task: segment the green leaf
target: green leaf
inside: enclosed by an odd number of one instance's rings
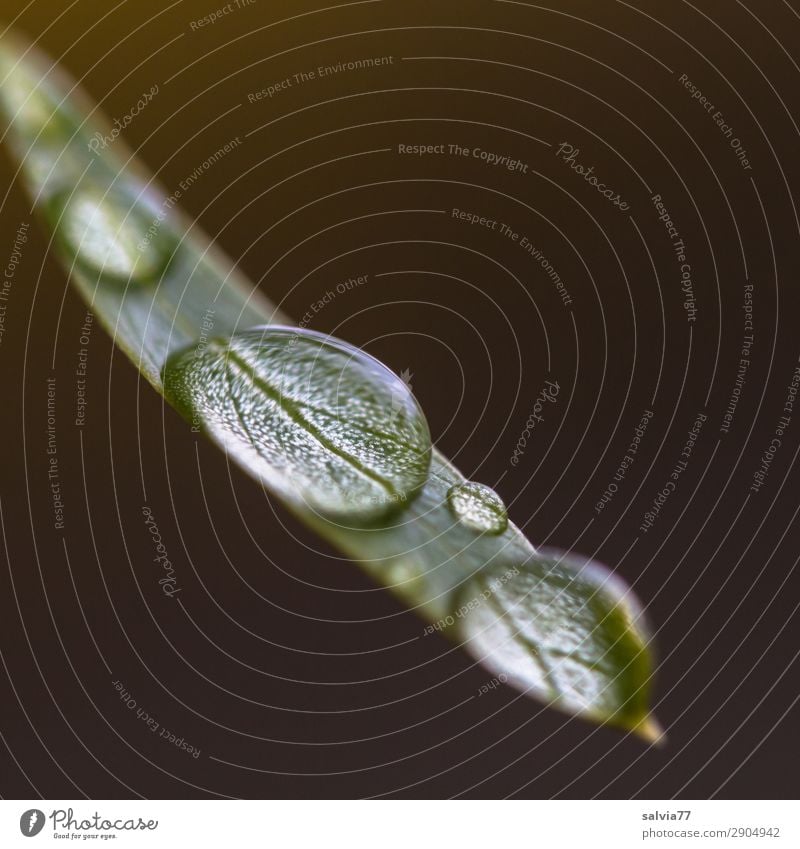
[[[602,567],[548,551],[538,552],[508,517],[501,498],[487,487],[469,481],[432,446],[424,416],[406,385],[383,365],[346,343],[296,328],[242,278],[235,267],[177,207],[176,198],[161,191],[118,138],[99,155],[90,141],[111,132],[111,125],[65,75],[25,43],[7,34],[0,43],[0,111],[9,126],[5,137],[74,284],[118,343],[152,385],[300,518],[431,623],[423,633],[439,631],[459,643],[501,680],[564,711],[635,731],[650,742],[661,736],[648,708],[653,661],[641,611],[630,590]]]

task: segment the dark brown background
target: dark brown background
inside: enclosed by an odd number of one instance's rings
[[[70,413],[84,307],[47,251],[47,237],[35,223],[13,289],[2,348],[2,520],[8,562],[0,571],[0,792],[7,797],[361,796],[778,797],[797,796],[798,411],[760,494],[747,492],[777,423],[800,350],[797,331],[798,220],[791,198],[798,185],[798,14],[796,2],[558,2],[549,5],[383,0],[322,10],[324,4],[257,2],[196,33],[188,23],[217,8],[207,2],[7,2],[2,15],[63,63],[114,118],[123,116],[154,82],[161,92],[123,134],[170,192],[221,144],[263,126],[186,191],[182,203],[275,301],[298,319],[328,290],[347,277],[370,274],[369,283],[332,301],[310,325],[365,347],[397,371],[409,369],[439,447],[473,478],[495,485],[533,541],[590,554],[618,569],[648,607],[660,654],[656,710],[670,737],[663,750],[562,716],[503,688],[475,698],[490,675],[437,635],[421,638],[423,623],[295,523],[212,447],[194,439],[98,328],[91,337],[88,425],[79,432]],[[541,247],[573,296],[566,310],[544,272],[508,240],[436,213],[456,207],[506,221]],[[66,532],[53,530],[46,476],[45,379],[54,373],[59,385],[58,446],[66,504]],[[699,315],[690,335],[669,242],[649,199],[662,194],[690,250]],[[737,374],[745,262],[754,290],[757,342],[731,433],[718,431]],[[393,66],[314,81],[251,105],[246,94],[316,65],[393,54]],[[470,159],[401,157],[396,145],[439,142],[478,146],[528,161],[529,175],[511,174]],[[639,534],[641,519],[673,468],[697,412],[709,415],[691,462],[652,531]],[[153,510],[183,586],[179,604],[162,596],[141,511],[144,502]],[[644,409],[656,411],[640,456],[611,505],[597,517],[593,507],[613,475]],[[556,158],[553,146],[566,141],[631,203],[629,215],[614,208]],[[0,255],[5,266],[19,221],[34,219],[3,155]],[[559,380],[563,392],[516,469],[508,462],[544,379]],[[709,95],[746,146],[754,170],[744,171],[713,121],[677,81],[684,72]],[[197,760],[156,737],[118,699],[116,679],[156,721],[203,751]]]

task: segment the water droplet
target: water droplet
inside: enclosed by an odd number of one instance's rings
[[[447,493],[447,500],[452,511],[461,523],[478,532],[493,534],[500,534],[504,532],[509,524],[505,505],[496,492],[489,487],[475,482],[467,482],[453,485]]]
[[[368,354],[341,341],[299,328],[273,327],[258,328],[173,355],[163,371],[166,394],[190,421],[202,428],[255,475],[290,502],[338,521],[362,523],[386,516],[411,500],[427,480],[431,457],[431,439],[426,419],[409,389],[395,374]]]
[[[99,274],[104,278],[110,277],[120,282],[153,282],[158,280],[169,261],[174,245],[161,234],[155,240],[149,230],[157,219],[144,202],[133,198],[123,191],[114,189],[107,190],[92,186],[84,187],[57,196],[52,203],[52,213],[58,222],[58,231],[61,241],[77,264]]]
[[[40,141],[51,141],[59,137],[62,147],[72,134],[72,129],[65,137],[62,132],[69,127],[58,100],[52,97],[50,85],[46,79],[39,78],[14,55],[0,50],[0,77],[4,79],[0,92],[0,100],[9,118],[13,118],[16,130],[29,136],[31,140],[38,135]]]
[[[600,564],[580,556],[544,549],[514,563],[504,555],[496,558],[462,586],[455,604],[465,612],[456,625],[468,651],[496,674],[506,674],[510,684],[561,709],[633,729],[652,740],[656,729],[649,722],[649,684],[652,674],[651,638],[640,607],[627,586]]]
[[[68,102],[64,102],[63,93],[58,94],[54,80],[57,76],[50,61],[44,66],[32,55],[27,53],[28,47],[10,43],[6,32],[0,42],[0,122],[8,129],[3,140],[12,147],[17,158],[24,161],[23,179],[33,182],[36,193],[40,193],[42,185],[56,179],[64,180],[64,184],[77,182],[88,161],[88,156],[84,134]],[[57,175],[53,167],[57,160],[58,164]]]

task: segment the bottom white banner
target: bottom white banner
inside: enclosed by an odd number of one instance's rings
[[[0,846],[30,846],[55,840],[61,844],[91,841],[143,847],[209,846],[242,847],[374,847],[404,849],[420,844],[427,846],[490,847],[551,846],[578,847],[681,846],[800,847],[799,806],[795,801],[396,801],[75,801],[31,801],[0,801]]]

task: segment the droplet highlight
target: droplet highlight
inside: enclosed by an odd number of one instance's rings
[[[474,481],[453,485],[447,493],[447,499],[451,510],[460,523],[479,533],[502,534],[508,527],[508,518],[505,504],[495,491],[489,487]]]
[[[362,524],[390,515],[412,500],[428,479],[432,446],[426,418],[406,384],[376,359],[345,342],[300,328],[270,327],[248,330],[228,340],[213,340],[206,345],[171,356],[164,371],[165,392],[184,416],[205,431],[254,474],[291,503],[341,523]]]
[[[125,283],[147,283],[157,281],[164,272],[174,246],[160,232],[154,240],[152,230],[156,219],[144,203],[119,190],[108,190],[92,187],[79,187],[75,191],[57,197],[52,204],[61,243],[76,263],[103,278],[108,278]]]

